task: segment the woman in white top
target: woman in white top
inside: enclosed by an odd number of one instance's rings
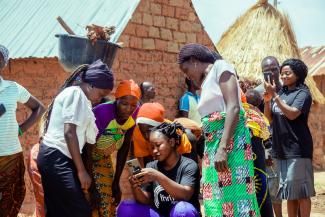
[[[98,131],[95,122],[95,117],[92,111],[92,104],[98,104],[101,99],[109,94],[113,88],[114,83],[113,74],[103,62],[99,60],[90,65],[84,65],[78,68],[67,80],[45,114],[45,124],[43,138],[41,142],[37,163],[42,179],[46,209],[46,216],[61,217],[91,217],[91,208],[85,197],[84,192],[86,193],[91,183],[91,179],[85,168],[81,156],[82,150],[86,142],[93,144],[96,142],[96,136]],[[77,78],[81,78],[79,84],[71,86],[76,83]]]
[[[250,141],[250,134],[248,129],[245,125],[245,118],[243,109],[240,100],[240,90],[236,76],[235,69],[230,65],[217,53],[200,44],[187,44],[180,51],[178,60],[181,69],[197,86],[201,86],[201,99],[198,105],[198,109],[202,119],[203,130],[205,135],[205,146],[204,155],[202,161],[202,175],[203,199],[205,210],[205,215],[210,216],[253,216],[260,216],[259,208],[256,198],[253,176],[254,176],[252,152]]]

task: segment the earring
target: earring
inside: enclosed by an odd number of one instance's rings
[[[195,68],[197,67],[197,63],[194,64]]]

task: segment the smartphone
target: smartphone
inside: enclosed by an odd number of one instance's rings
[[[3,106],[5,105],[1,103],[0,106],[0,117],[5,114],[6,110],[5,106]]]
[[[130,174],[134,175],[140,172],[141,171],[141,167],[139,162],[137,158],[133,158],[135,159],[128,160],[126,163],[128,167]]]
[[[271,83],[273,86],[273,73],[270,71],[266,71],[268,72],[263,72],[264,78],[265,81]]]

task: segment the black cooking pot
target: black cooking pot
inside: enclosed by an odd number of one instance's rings
[[[97,40],[93,45],[88,38],[74,35],[62,34],[56,34],[55,36],[59,38],[59,54],[58,58],[61,65],[65,71],[70,72],[74,71],[77,67],[83,64],[90,64],[99,59],[106,63],[110,69],[111,68],[117,52],[118,48],[121,48],[121,46],[117,44],[110,42],[102,40]]]

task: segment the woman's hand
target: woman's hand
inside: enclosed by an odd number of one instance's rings
[[[91,184],[91,179],[86,170],[85,170],[78,172],[78,177],[81,184],[81,188],[84,190],[88,190]]]
[[[114,180],[112,184],[112,195],[114,199],[115,204],[118,205],[120,203],[122,194],[120,188],[119,182]]]
[[[265,103],[267,103],[271,101],[272,97],[272,95],[267,92],[264,92],[263,97]]]
[[[264,83],[264,87],[266,92],[267,93],[273,97],[275,97],[277,95],[276,90],[276,85],[275,85],[273,80],[273,84],[270,82],[265,81]]]
[[[135,189],[139,187],[141,187],[141,183],[140,182],[135,176],[136,175],[133,175],[129,177],[129,181],[131,185],[131,187]]]
[[[215,155],[215,167],[218,172],[223,172],[227,170],[228,170],[228,165],[227,161],[228,155],[226,150],[226,146],[219,146]]]
[[[159,171],[152,168],[143,168],[139,174],[134,175],[135,179],[136,179],[140,182],[138,183],[144,184],[152,182],[158,180],[160,172]]]

